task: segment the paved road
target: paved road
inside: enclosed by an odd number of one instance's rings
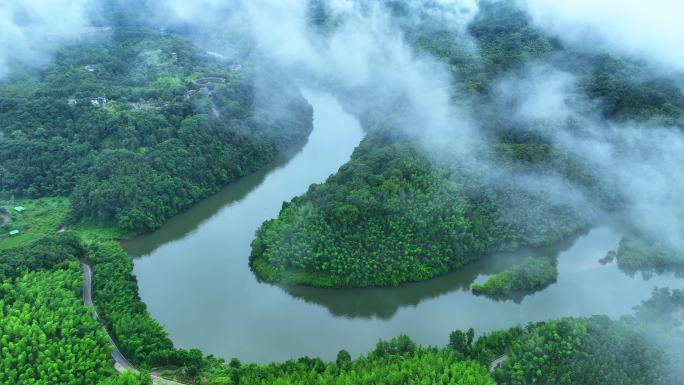
[[[491,372],[493,372],[497,369],[502,366],[505,361],[506,361],[507,357],[506,355],[503,355],[498,357],[493,361],[491,362],[489,370]]]
[[[81,262],[81,266],[84,272],[83,293],[83,301],[85,306],[92,309],[93,318],[99,321],[99,316],[93,306],[92,295],[92,267],[83,260]],[[113,348],[112,357],[115,363],[115,369],[120,372],[128,371],[137,372],[137,370],[125,357],[121,352],[108,331],[107,332],[110,342]],[[155,384],[170,385],[185,385],[185,384],[163,378],[153,374],[151,376]]]

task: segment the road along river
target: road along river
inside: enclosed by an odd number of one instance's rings
[[[599,227],[559,245],[546,249],[489,257],[458,271],[427,282],[403,285],[397,288],[330,290],[301,287],[283,288],[258,282],[248,267],[250,245],[255,231],[262,222],[277,215],[283,202],[306,191],[310,184],[321,182],[347,161],[363,136],[358,121],[343,110],[335,98],[325,93],[306,91],[305,95],[314,108],[314,130],[307,144],[295,156],[279,160],[270,167],[243,179],[170,221],[160,231],[125,242],[124,247],[136,259],[134,272],[139,282],[141,295],[152,315],[166,327],[176,346],[187,348],[198,347],[208,354],[226,358],[238,357],[242,362],[261,362],[280,361],[305,355],[332,359],[343,347],[355,355],[371,351],[379,338],[387,339],[405,332],[420,344],[445,345],[451,330],[473,327],[479,332],[558,317],[606,314],[616,317],[630,312],[632,307],[649,297],[654,286],[682,286],[673,276],[656,276],[647,281],[640,276],[630,277],[619,271],[614,263],[603,266],[596,261],[617,246],[622,234],[610,227]],[[469,285],[521,259],[526,254],[553,254],[559,256],[559,281],[545,290],[514,301],[496,301],[470,294]]]

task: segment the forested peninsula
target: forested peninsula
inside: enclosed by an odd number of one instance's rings
[[[196,348],[178,348],[141,299],[132,259],[118,243],[123,239],[157,230],[173,217],[230,184],[300,150],[313,130],[313,111],[293,78],[282,75],[248,37],[236,38],[238,48],[229,59],[200,48],[188,27],[165,30],[144,17],[152,2],[121,2],[103,4],[104,15],[82,39],[58,46],[44,66],[15,65],[0,84],[0,385],[149,385],[159,383],[200,385],[277,384],[640,385],[678,385],[684,377],[683,290],[660,287],[624,317],[566,317],[491,331],[455,330],[437,346],[421,346],[405,335],[378,341],[373,350],[354,357],[344,348],[330,361],[308,356],[262,365],[208,355]],[[482,1],[466,32],[473,38],[471,49],[465,47],[458,31],[425,13],[416,24],[409,2],[388,0],[381,3],[414,55],[428,55],[450,70],[449,90],[482,125],[483,135],[472,143],[472,152],[438,156],[426,150],[424,139],[395,127],[407,124],[399,100],[388,110],[375,105],[357,114],[366,135],[347,163],[323,183],[311,185],[307,192],[284,203],[278,217],[264,223],[255,235],[248,263],[263,284],[303,285],[337,289],[393,286],[435,278],[489,255],[555,244],[594,225],[601,213],[615,212],[627,204],[611,180],[602,179],[594,167],[509,115],[494,99],[501,81],[521,74],[530,61],[563,68],[578,79],[572,94],[596,103],[593,112],[610,123],[656,122],[679,128],[684,120],[684,89],[646,63],[617,54],[578,51],[536,27],[528,14],[513,1]],[[533,258],[495,275],[486,283],[462,289],[495,296],[542,289],[557,279],[555,258]],[[629,271],[671,270],[683,266],[679,254],[642,234],[625,236],[615,253],[619,267]],[[307,2],[307,26],[324,37],[343,25],[339,14],[329,14],[323,0]],[[367,100],[361,92],[339,92],[340,103],[353,114]],[[594,201],[580,210],[561,193],[571,188]],[[578,122],[567,118],[557,126],[581,132]],[[540,184],[501,175],[542,176]]]
[[[494,103],[496,82],[520,71],[529,60],[550,63],[573,72],[580,79],[574,91],[588,99],[601,101],[599,114],[614,122],[659,119],[675,122],[684,119],[684,94],[641,64],[611,55],[574,52],[530,24],[529,16],[509,3],[484,3],[468,30],[477,42],[478,51],[468,55],[449,26],[437,24],[418,28],[409,22],[404,28],[408,40],[417,51],[427,52],[449,64],[456,83],[455,88],[474,105],[489,106],[480,113],[488,137],[476,144],[480,158],[471,155],[430,157],[418,138],[400,133],[382,119],[386,114],[371,114],[362,121],[368,135],[354,153],[350,161],[324,183],[312,186],[307,193],[285,204],[278,218],[265,223],[257,233],[250,262],[255,274],[264,281],[327,287],[385,286],[429,279],[460,267],[473,260],[500,251],[512,251],[524,246],[550,245],[588,227],[596,218],[598,209],[610,211],[619,207],[622,200],[607,180],[603,180],[589,164],[555,146],[550,140],[535,133],[533,129],[498,114]],[[505,177],[534,174],[549,178],[549,182],[536,185],[501,180],[491,169],[504,170]],[[553,197],[573,188],[593,198],[594,208]],[[395,4],[397,18],[407,17],[400,5]],[[558,56],[573,61],[571,69],[567,62],[558,62]],[[567,184],[558,184],[552,180],[560,176]],[[646,81],[634,82],[634,77],[646,77]]]

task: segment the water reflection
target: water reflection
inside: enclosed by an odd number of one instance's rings
[[[608,227],[599,227],[546,250],[525,250],[518,253],[484,258],[459,270],[427,282],[407,284],[396,288],[376,288],[352,290],[326,290],[301,287],[279,287],[258,282],[248,267],[250,244],[259,225],[278,214],[283,202],[304,192],[310,184],[322,181],[347,161],[363,135],[357,120],[344,111],[331,95],[308,92],[306,96],[314,107],[314,131],[305,147],[290,160],[281,160],[269,168],[235,183],[225,190],[171,221],[155,233],[125,242],[124,247],[136,258],[134,272],[138,279],[141,296],[153,317],[164,325],[177,347],[199,347],[206,353],[225,358],[238,357],[244,362],[282,361],[304,355],[332,359],[344,347],[354,356],[371,350],[379,338],[388,339],[405,332],[422,345],[444,345],[451,330],[473,327],[480,333],[526,323],[563,317],[602,314],[616,317],[630,312],[632,307],[650,296],[654,286],[677,286],[675,277],[657,275],[647,282],[640,277],[631,278],[619,271],[615,263],[603,266],[597,260],[617,247],[623,233]],[[558,282],[542,291],[509,301],[497,301],[470,294],[470,285],[521,261],[526,255],[558,255]]]
[[[137,258],[152,254],[161,246],[186,237],[197,229],[204,223],[217,215],[220,210],[232,204],[239,202],[257,187],[262,184],[268,175],[286,166],[296,155],[300,154],[305,145],[303,145],[279,156],[274,161],[256,172],[235,181],[228,187],[201,201],[188,210],[181,213],[165,222],[164,226],[154,232],[142,235],[135,238],[121,241],[121,245],[132,257]]]
[[[483,282],[488,276],[500,272],[521,262],[528,256],[557,256],[571,247],[579,237],[588,233],[584,232],[557,244],[543,248],[532,249],[526,248],[514,253],[503,253],[485,257],[475,261],[457,270],[424,282],[407,283],[395,288],[329,289],[321,289],[302,286],[279,286],[283,291],[296,298],[302,299],[306,302],[323,306],[334,316],[352,318],[377,318],[385,320],[392,318],[401,307],[416,307],[423,301],[433,299],[452,292],[459,291],[469,293],[472,284],[476,282]],[[493,299],[497,301],[512,300],[516,303],[520,303],[525,297],[533,292],[526,293],[514,293],[509,298]]]

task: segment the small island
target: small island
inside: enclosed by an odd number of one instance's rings
[[[484,284],[474,284],[472,287],[472,292],[477,295],[485,295],[493,297],[503,297],[517,292],[534,291],[540,290],[556,282],[557,278],[557,262],[556,258],[548,257],[528,257],[520,264],[514,266],[492,276]]]
[[[629,234],[622,238],[616,254],[618,266],[622,271],[632,274],[637,271],[662,273],[670,271],[680,273],[684,272],[684,257],[671,248],[658,242],[654,241],[643,235]]]

